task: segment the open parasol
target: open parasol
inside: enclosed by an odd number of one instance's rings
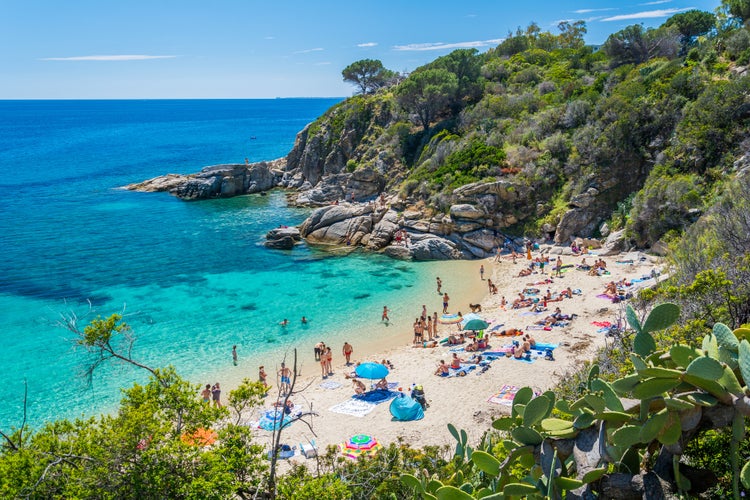
[[[344,443],[340,445],[341,453],[346,457],[355,459],[362,455],[371,456],[377,453],[382,447],[373,436],[363,434],[359,434],[354,436],[353,436]]]

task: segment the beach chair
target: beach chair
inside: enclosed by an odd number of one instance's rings
[[[317,456],[317,450],[315,440],[312,440],[306,443],[300,443],[300,453],[306,458],[313,458]]]

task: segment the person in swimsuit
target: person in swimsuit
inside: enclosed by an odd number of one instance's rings
[[[441,291],[442,285],[442,281],[438,276],[436,279],[437,288],[437,292],[438,294],[442,293]]]
[[[448,310],[449,301],[449,297],[447,293],[447,291],[443,296],[443,314],[447,314]]]
[[[206,384],[205,388],[201,393],[202,399],[205,404],[210,404],[211,397],[212,395],[211,388],[210,384]]]
[[[264,369],[264,366],[260,366],[259,369],[259,375],[258,377],[260,382],[266,387],[268,387],[267,380],[267,375]]]
[[[233,365],[236,366],[237,366],[238,362],[238,357],[236,348],[238,347],[235,345],[233,345],[232,352]]]
[[[279,388],[282,393],[287,393],[290,389],[290,380],[291,370],[285,366],[285,363],[281,362],[281,368],[278,372],[280,379],[280,383]]]
[[[220,384],[218,383],[219,382],[215,383],[211,390],[213,402],[214,402],[214,406],[219,407],[223,406],[222,405],[220,400],[221,392]]]
[[[386,305],[383,308],[382,318],[381,316],[381,321],[385,322],[389,322],[390,320],[388,315],[389,311]]]
[[[347,342],[345,342],[343,347],[342,352],[345,357],[347,366],[351,364],[350,358],[352,353],[353,353],[353,347]]]

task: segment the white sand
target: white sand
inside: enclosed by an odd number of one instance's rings
[[[490,259],[473,263],[477,270],[483,263],[487,274],[499,288],[499,294],[484,297],[482,316],[493,325],[523,329],[560,307],[564,314],[578,314],[567,327],[553,327],[551,331],[528,330],[537,341],[561,344],[554,352],[555,361],[540,359],[527,363],[507,358],[495,359],[487,371],[479,376],[476,369],[464,377],[441,378],[433,375],[440,359],[450,361],[451,354],[449,346],[426,349],[411,347],[411,328],[403,332],[400,346],[378,353],[356,351],[352,361],[378,361],[387,358],[396,366],[387,379],[398,384],[408,396],[412,384],[422,384],[430,405],[423,420],[407,422],[392,421],[388,401],[377,405],[373,411],[362,417],[331,412],[328,408],[351,399],[353,394],[352,383],[343,376],[354,368],[345,367],[340,345],[334,351],[334,375],[326,379],[342,384],[338,389],[320,388],[322,380],[318,363],[312,360],[312,352],[301,353],[305,368],[296,388],[309,387],[291,398],[298,408],[310,409],[318,415],[311,418],[313,432],[299,421],[284,429],[282,441],[294,446],[313,438],[320,449],[341,443],[349,437],[361,433],[370,434],[383,443],[395,442],[400,438],[414,446],[456,444],[447,428],[448,422],[467,431],[471,442],[476,442],[498,416],[509,412],[509,407],[491,403],[487,400],[506,384],[522,387],[528,385],[540,391],[552,388],[560,378],[586,360],[592,359],[596,351],[604,345],[605,337],[591,321],[615,321],[620,305],[595,296],[603,293],[606,283],[624,278],[631,279],[647,275],[660,264],[657,260],[639,253],[605,257],[611,275],[590,276],[584,271],[571,268],[549,285],[533,285],[544,293],[548,287],[554,294],[568,287],[581,290],[583,294],[549,304],[547,313],[536,315],[523,314],[530,309],[503,310],[498,306],[503,295],[511,302],[530,283],[544,280],[553,270],[545,269],[547,275],[535,274],[525,277],[515,277],[528,261],[520,258],[516,264],[505,258],[497,265]],[[491,351],[521,337],[491,337]],[[466,278],[476,280],[477,290],[487,292],[487,281],[480,281],[478,272]],[[272,433],[258,429],[257,438],[260,443],[269,444]],[[449,312],[469,312],[467,304],[452,304]],[[440,325],[440,338],[457,328],[451,325]],[[563,257],[564,264],[579,264],[581,257]],[[275,386],[269,395],[267,408],[275,400],[277,393]],[[247,420],[257,420],[260,410],[256,410]],[[615,261],[634,260],[634,264],[619,264]],[[631,287],[654,284],[652,279]],[[458,352],[460,357],[469,357],[474,353]],[[587,262],[592,263],[597,257],[587,255]],[[269,381],[276,379],[269,369]],[[305,461],[297,456],[291,460]]]

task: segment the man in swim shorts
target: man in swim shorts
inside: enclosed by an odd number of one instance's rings
[[[281,368],[278,372],[280,379],[280,383],[279,388],[282,393],[287,393],[290,388],[290,380],[291,370],[285,366],[285,363],[281,362]]]

